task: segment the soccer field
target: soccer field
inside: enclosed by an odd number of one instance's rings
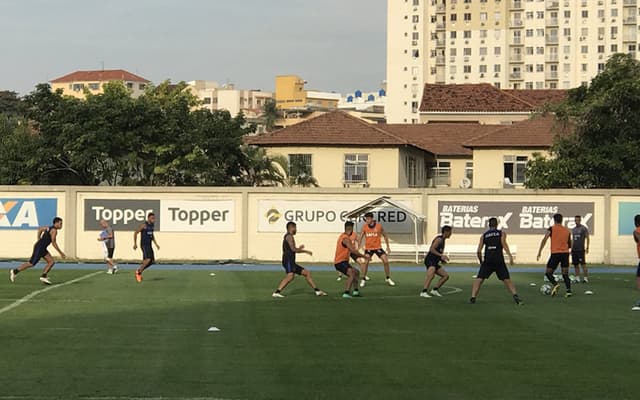
[[[54,286],[20,303],[16,301],[45,288],[38,283],[39,268],[20,274],[15,284],[0,280],[0,399],[20,399],[406,399],[637,399],[640,394],[640,313],[630,311],[637,294],[633,274],[594,274],[589,289],[595,292],[591,297],[583,294],[588,285],[576,285],[573,298],[543,296],[539,291],[542,273],[515,273],[513,278],[526,305],[516,306],[502,285],[493,278],[485,284],[476,305],[468,304],[472,272],[453,272],[442,298],[418,298],[425,270],[394,273],[398,287],[385,287],[382,272],[375,272],[361,299],[340,299],[344,285],[332,270],[314,271],[314,278],[330,297],[317,298],[302,279],[296,279],[279,300],[269,296],[283,275],[282,271],[169,270],[151,269],[145,273],[145,282],[137,284],[130,269],[112,277],[89,269],[54,270],[51,277],[57,284],[82,279],[64,286]],[[207,332],[214,325],[221,332]]]

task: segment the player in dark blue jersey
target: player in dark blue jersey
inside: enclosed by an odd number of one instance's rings
[[[154,231],[155,217],[155,213],[149,213],[146,222],[141,225],[134,233],[134,244],[133,249],[137,251],[137,237],[139,233],[141,236],[140,245],[143,255],[143,261],[135,273],[136,281],[140,283],[143,280],[142,275],[143,271],[155,263],[155,257],[153,247],[153,243],[159,251],[160,248],[156,240],[156,237]]]
[[[312,255],[312,251],[305,250],[304,245],[297,246],[294,237],[297,232],[297,225],[293,222],[288,222],[286,226],[287,232],[283,238],[282,247],[282,265],[285,270],[286,274],[276,290],[271,296],[275,298],[280,298],[284,297],[281,292],[285,289],[288,284],[294,280],[296,274],[304,277],[309,285],[317,296],[326,296],[327,294],[318,288],[313,280],[309,271],[296,263],[296,254],[300,253]]]
[[[58,231],[62,229],[63,221],[61,218],[57,217],[53,219],[51,226],[39,228],[37,234],[37,241],[34,246],[32,255],[29,261],[24,263],[17,268],[10,271],[10,278],[11,282],[15,282],[16,276],[21,272],[36,265],[41,260],[39,259],[44,258],[47,264],[45,266],[42,274],[40,280],[43,284],[50,285],[52,284],[48,278],[48,274],[55,264],[55,262],[48,250],[48,246],[51,245],[55,248],[62,258],[66,258],[65,254],[59,247],[57,243],[57,237]]]
[[[419,297],[430,298],[433,296],[442,297],[439,290],[450,277],[445,269],[440,263],[445,263],[449,261],[449,257],[444,254],[446,240],[450,238],[452,234],[452,226],[443,226],[441,230],[441,234],[435,237],[433,240],[429,251],[425,258],[425,266],[427,270],[424,287]],[[429,289],[430,285],[435,276],[436,275],[440,276],[440,279],[434,288],[430,292]]]
[[[518,295],[514,284],[510,279],[510,275],[504,259],[504,251],[509,256],[510,264],[514,264],[513,257],[506,240],[506,233],[498,229],[498,222],[497,218],[489,218],[489,230],[482,234],[480,240],[477,251],[478,259],[481,265],[477,277],[473,283],[470,303],[475,304],[480,288],[484,281],[490,277],[495,272],[499,280],[501,280],[512,295],[516,304],[523,304]]]

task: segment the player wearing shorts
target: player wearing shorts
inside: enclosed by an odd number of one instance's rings
[[[297,233],[297,225],[293,222],[288,222],[286,226],[287,232],[283,238],[282,247],[282,265],[285,270],[286,274],[276,290],[271,296],[275,298],[283,298],[282,292],[290,282],[294,280],[296,274],[304,277],[311,288],[313,289],[316,296],[326,296],[327,294],[318,288],[313,280],[309,271],[296,263],[296,254],[300,253],[307,254],[311,256],[312,252],[304,249],[304,245],[296,246],[295,239],[294,237]]]
[[[113,229],[106,220],[102,219],[100,223],[102,230],[98,239],[102,244],[104,255],[104,259],[107,266],[107,273],[112,275],[118,272],[118,268],[113,259],[115,247],[115,235]]]
[[[357,263],[360,267],[362,269],[365,262],[365,257],[358,251],[357,251],[360,247],[357,238],[357,234],[352,228],[349,238],[352,242],[353,246],[356,250],[355,252],[351,252],[350,256],[353,261]],[[336,271],[338,275],[337,281],[341,281],[343,277],[348,277],[340,272],[341,271]]]
[[[433,296],[442,297],[439,290],[449,278],[448,273],[440,263],[442,262],[446,263],[450,260],[444,253],[446,240],[450,238],[452,234],[452,226],[443,226],[440,235],[436,236],[433,240],[429,251],[425,258],[425,266],[427,269],[424,287],[419,297],[430,298]],[[429,288],[436,274],[441,277],[436,286],[430,291]]]
[[[581,265],[582,267],[582,282],[589,283],[588,270],[586,263],[586,256],[589,252],[590,240],[590,234],[588,228],[581,224],[581,216],[575,216],[575,227],[571,230],[572,236],[571,258],[575,269],[575,273],[577,282],[581,282]]]
[[[636,244],[637,255],[640,260],[640,215],[635,215],[634,220],[635,229],[633,233],[633,237]],[[640,262],[638,263],[636,274],[636,281],[637,289],[640,290]],[[640,311],[640,300],[638,300],[632,309],[634,311]]]
[[[141,225],[134,233],[134,244],[133,249],[137,251],[137,237],[139,233],[141,236],[140,241],[140,245],[143,255],[143,259],[141,264],[135,272],[136,281],[139,283],[143,281],[142,274],[144,270],[145,270],[155,263],[155,257],[153,247],[154,244],[159,251],[160,247],[158,245],[154,231],[154,226],[156,218],[154,213],[149,213],[146,222]]]
[[[481,235],[477,251],[477,256],[480,263],[480,269],[473,284],[470,303],[475,304],[480,289],[483,282],[491,276],[495,272],[499,280],[503,282],[508,291],[511,293],[516,304],[521,305],[522,302],[517,293],[515,286],[511,280],[510,275],[504,257],[504,251],[509,257],[512,266],[514,261],[506,240],[506,233],[498,229],[498,222],[497,218],[489,218],[489,230]]]
[[[48,278],[48,274],[55,264],[55,262],[48,250],[48,246],[51,245],[55,248],[62,258],[66,258],[65,254],[59,247],[57,243],[57,237],[58,231],[62,229],[63,221],[61,218],[57,217],[53,219],[51,226],[39,228],[37,232],[37,241],[34,246],[32,255],[29,261],[10,271],[10,281],[15,282],[16,276],[21,272],[36,265],[43,257],[47,261],[40,279],[41,282],[46,285],[51,285],[52,283]]]
[[[349,221],[344,224],[344,232],[340,234],[336,246],[336,250],[334,260],[334,266],[337,271],[347,277],[345,291],[343,294],[343,298],[359,297],[358,283],[360,274],[360,271],[349,264],[349,258],[351,257],[357,259],[363,256],[358,250],[354,243],[353,237],[354,233],[354,223]]]
[[[362,229],[358,241],[361,244],[364,237],[365,249],[365,262],[362,266],[362,278],[360,283],[360,287],[364,287],[366,283],[369,263],[371,262],[373,255],[375,255],[382,260],[386,277],[385,282],[390,286],[395,286],[395,282],[390,278],[390,269],[388,255],[390,252],[389,239],[381,224],[374,220],[373,213],[367,212],[364,217],[365,219],[365,224]],[[384,238],[386,245],[386,251],[382,249],[381,239]]]
[[[559,289],[559,285],[553,274],[559,265],[561,266],[562,274],[566,289],[565,297],[572,297],[571,282],[569,275],[569,257],[571,246],[571,231],[563,225],[563,216],[560,214],[553,215],[554,223],[548,230],[541,242],[537,258],[539,260],[542,252],[549,238],[551,238],[551,254],[546,267],[545,275],[553,287],[551,295],[555,296]]]

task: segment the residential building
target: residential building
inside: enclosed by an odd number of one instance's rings
[[[355,187],[388,188],[423,187],[482,188],[522,188],[524,181],[523,170],[528,160],[537,152],[547,152],[553,142],[556,130],[553,116],[542,117],[506,125],[496,125],[472,123],[388,124],[373,125],[341,111],[333,111],[272,133],[246,139],[249,144],[264,147],[270,155],[285,155],[290,161],[303,160],[321,187]]]
[[[338,110],[346,111],[350,114],[372,123],[382,123],[386,122],[385,117],[386,91],[385,89],[380,89],[376,92],[364,92],[357,90],[346,95],[343,95],[338,104]]]
[[[281,118],[276,121],[276,126],[281,127],[291,126],[328,111],[336,110],[341,99],[341,95],[337,93],[312,90],[307,90],[305,86],[307,82],[297,75],[281,75],[276,77],[275,84],[276,89],[275,94],[276,105],[281,114]]]
[[[420,123],[448,122],[461,122],[487,124],[508,124],[529,119],[534,112],[545,105],[558,103],[566,99],[567,91],[558,89],[550,90],[509,90],[499,89],[491,84],[426,84],[422,96],[420,110]]]
[[[230,114],[234,116],[242,112],[249,122],[255,123],[257,127],[257,133],[261,133],[265,131],[265,127],[263,122],[260,117],[262,116],[265,103],[273,98],[273,93],[259,90],[248,90],[236,89],[234,84],[228,84],[220,85],[214,81],[197,80],[188,82],[189,88],[193,94],[199,98],[202,104],[201,106],[212,111],[217,110],[227,110]]]
[[[50,83],[53,91],[60,89],[64,95],[84,99],[86,91],[92,94],[98,94],[103,93],[103,87],[105,83],[116,81],[121,82],[129,89],[134,97],[143,94],[147,86],[151,82],[146,79],[121,69],[116,70],[78,71],[66,75],[53,80]]]
[[[388,95],[386,112],[389,123],[420,123],[420,100],[424,84],[489,83],[498,88],[513,89],[569,89],[588,82],[603,69],[608,58],[615,53],[630,53],[638,58],[638,0],[388,0],[387,49],[387,73]]]

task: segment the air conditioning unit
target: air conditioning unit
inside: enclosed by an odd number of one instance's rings
[[[468,45],[469,43],[469,41],[467,40],[465,40],[465,44]]]
[[[496,78],[500,77],[499,76],[499,73],[495,73],[494,76]]]
[[[480,59],[480,61],[485,61],[485,57],[483,55]]]
[[[484,72],[483,74],[482,72],[480,75],[481,78],[484,78],[485,76]]]
[[[485,44],[485,40],[483,38],[480,42],[481,44]]]

